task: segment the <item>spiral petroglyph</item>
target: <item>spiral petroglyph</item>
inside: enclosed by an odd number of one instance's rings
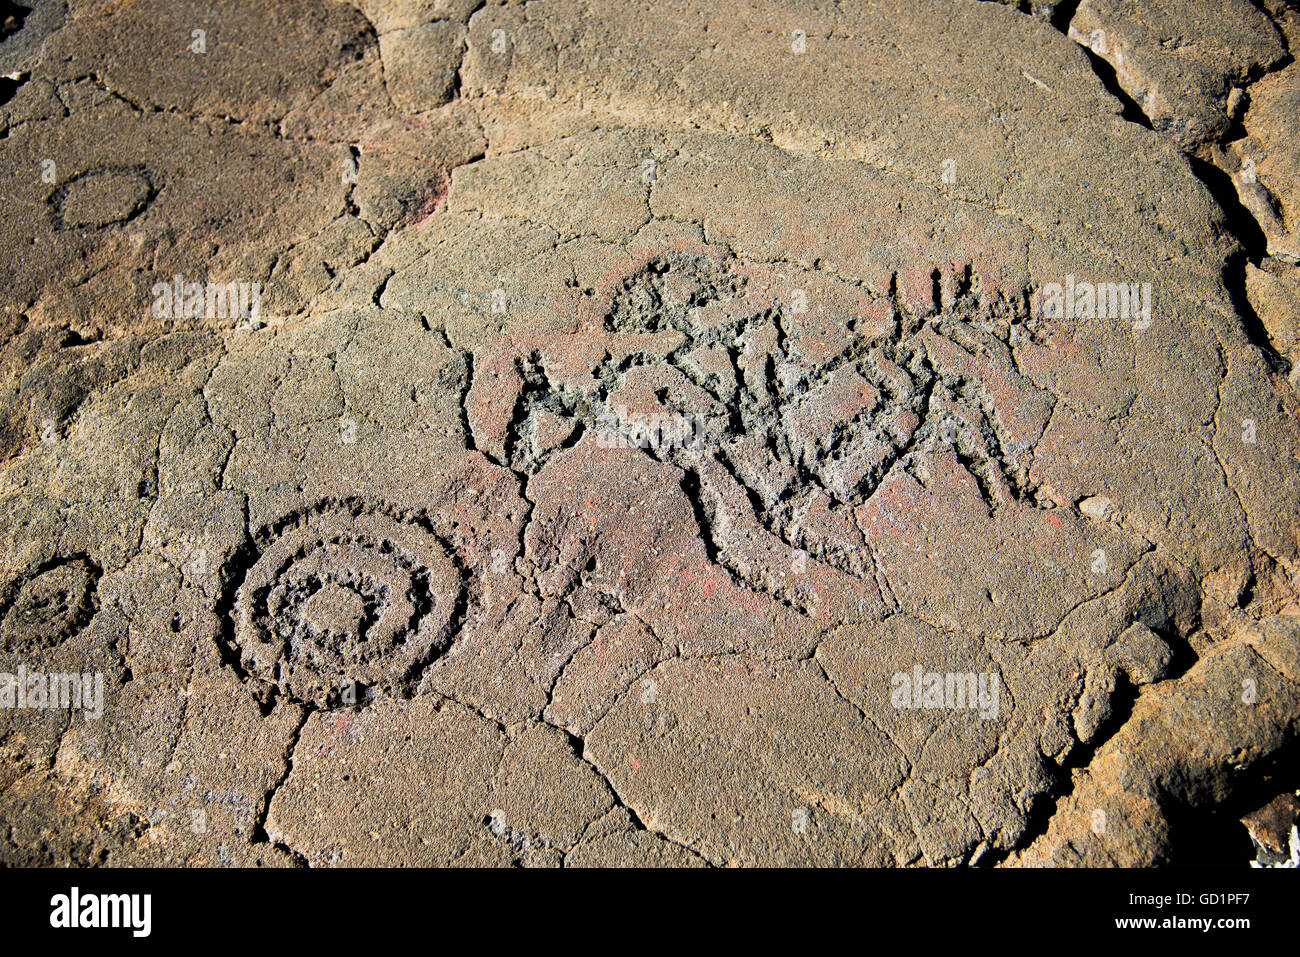
[[[439,541],[424,529],[377,512],[331,509],[299,516],[270,534],[237,589],[234,604],[234,637],[242,665],[253,679],[273,686],[290,699],[324,708],[358,702],[370,689],[408,697],[421,668],[449,645],[462,583],[454,563]]]

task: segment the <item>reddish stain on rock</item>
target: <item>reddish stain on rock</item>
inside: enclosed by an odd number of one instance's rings
[[[403,225],[407,227],[420,225],[445,208],[451,182],[449,174],[438,167],[427,185],[424,199],[407,218]]]

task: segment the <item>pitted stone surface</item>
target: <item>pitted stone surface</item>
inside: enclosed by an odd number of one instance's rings
[[[890,865],[1161,863],[1195,858],[1186,829],[1263,781],[1294,741],[1299,701],[1292,624],[1300,613],[1300,408],[1293,387],[1292,145],[1284,135],[1294,21],[1283,5],[1164,3],[1147,20],[1126,3],[754,3],[745,14],[689,3],[246,1],[234,6],[81,0],[34,10],[0,46],[18,73],[0,92],[0,185],[11,220],[0,242],[0,666],[104,672],[103,718],[58,711],[0,713],[0,861],[43,864]],[[258,315],[156,307],[171,284],[258,284]]]

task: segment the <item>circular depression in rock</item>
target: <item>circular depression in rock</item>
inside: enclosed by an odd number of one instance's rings
[[[99,229],[126,223],[145,210],[154,195],[154,189],[147,176],[141,170],[127,169],[107,169],[89,172],[66,183],[55,193],[54,200],[60,227],[67,229]]]
[[[289,520],[262,537],[260,551],[234,592],[233,637],[243,667],[253,679],[272,685],[289,699],[327,709],[360,700],[366,688],[409,697],[423,667],[449,646],[462,583],[454,562],[440,541],[422,527],[379,513],[329,509]]]
[[[93,615],[97,570],[83,559],[75,559],[51,567],[15,585],[16,591],[0,622],[0,639],[6,651],[22,653],[51,648],[74,636]]]

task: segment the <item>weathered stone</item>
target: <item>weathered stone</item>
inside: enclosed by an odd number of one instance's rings
[[[1255,794],[1299,730],[1300,508],[1294,321],[1294,19],[1280,4],[987,3],[752,4],[744,14],[673,0],[658,3],[252,0],[240,5],[83,2],[60,15],[40,2],[0,40],[0,187],[7,215],[0,265],[0,671],[101,674],[104,708],[0,708],[0,862],[26,864],[392,864],[533,865],[1154,863],[1196,859],[1182,823]]]

